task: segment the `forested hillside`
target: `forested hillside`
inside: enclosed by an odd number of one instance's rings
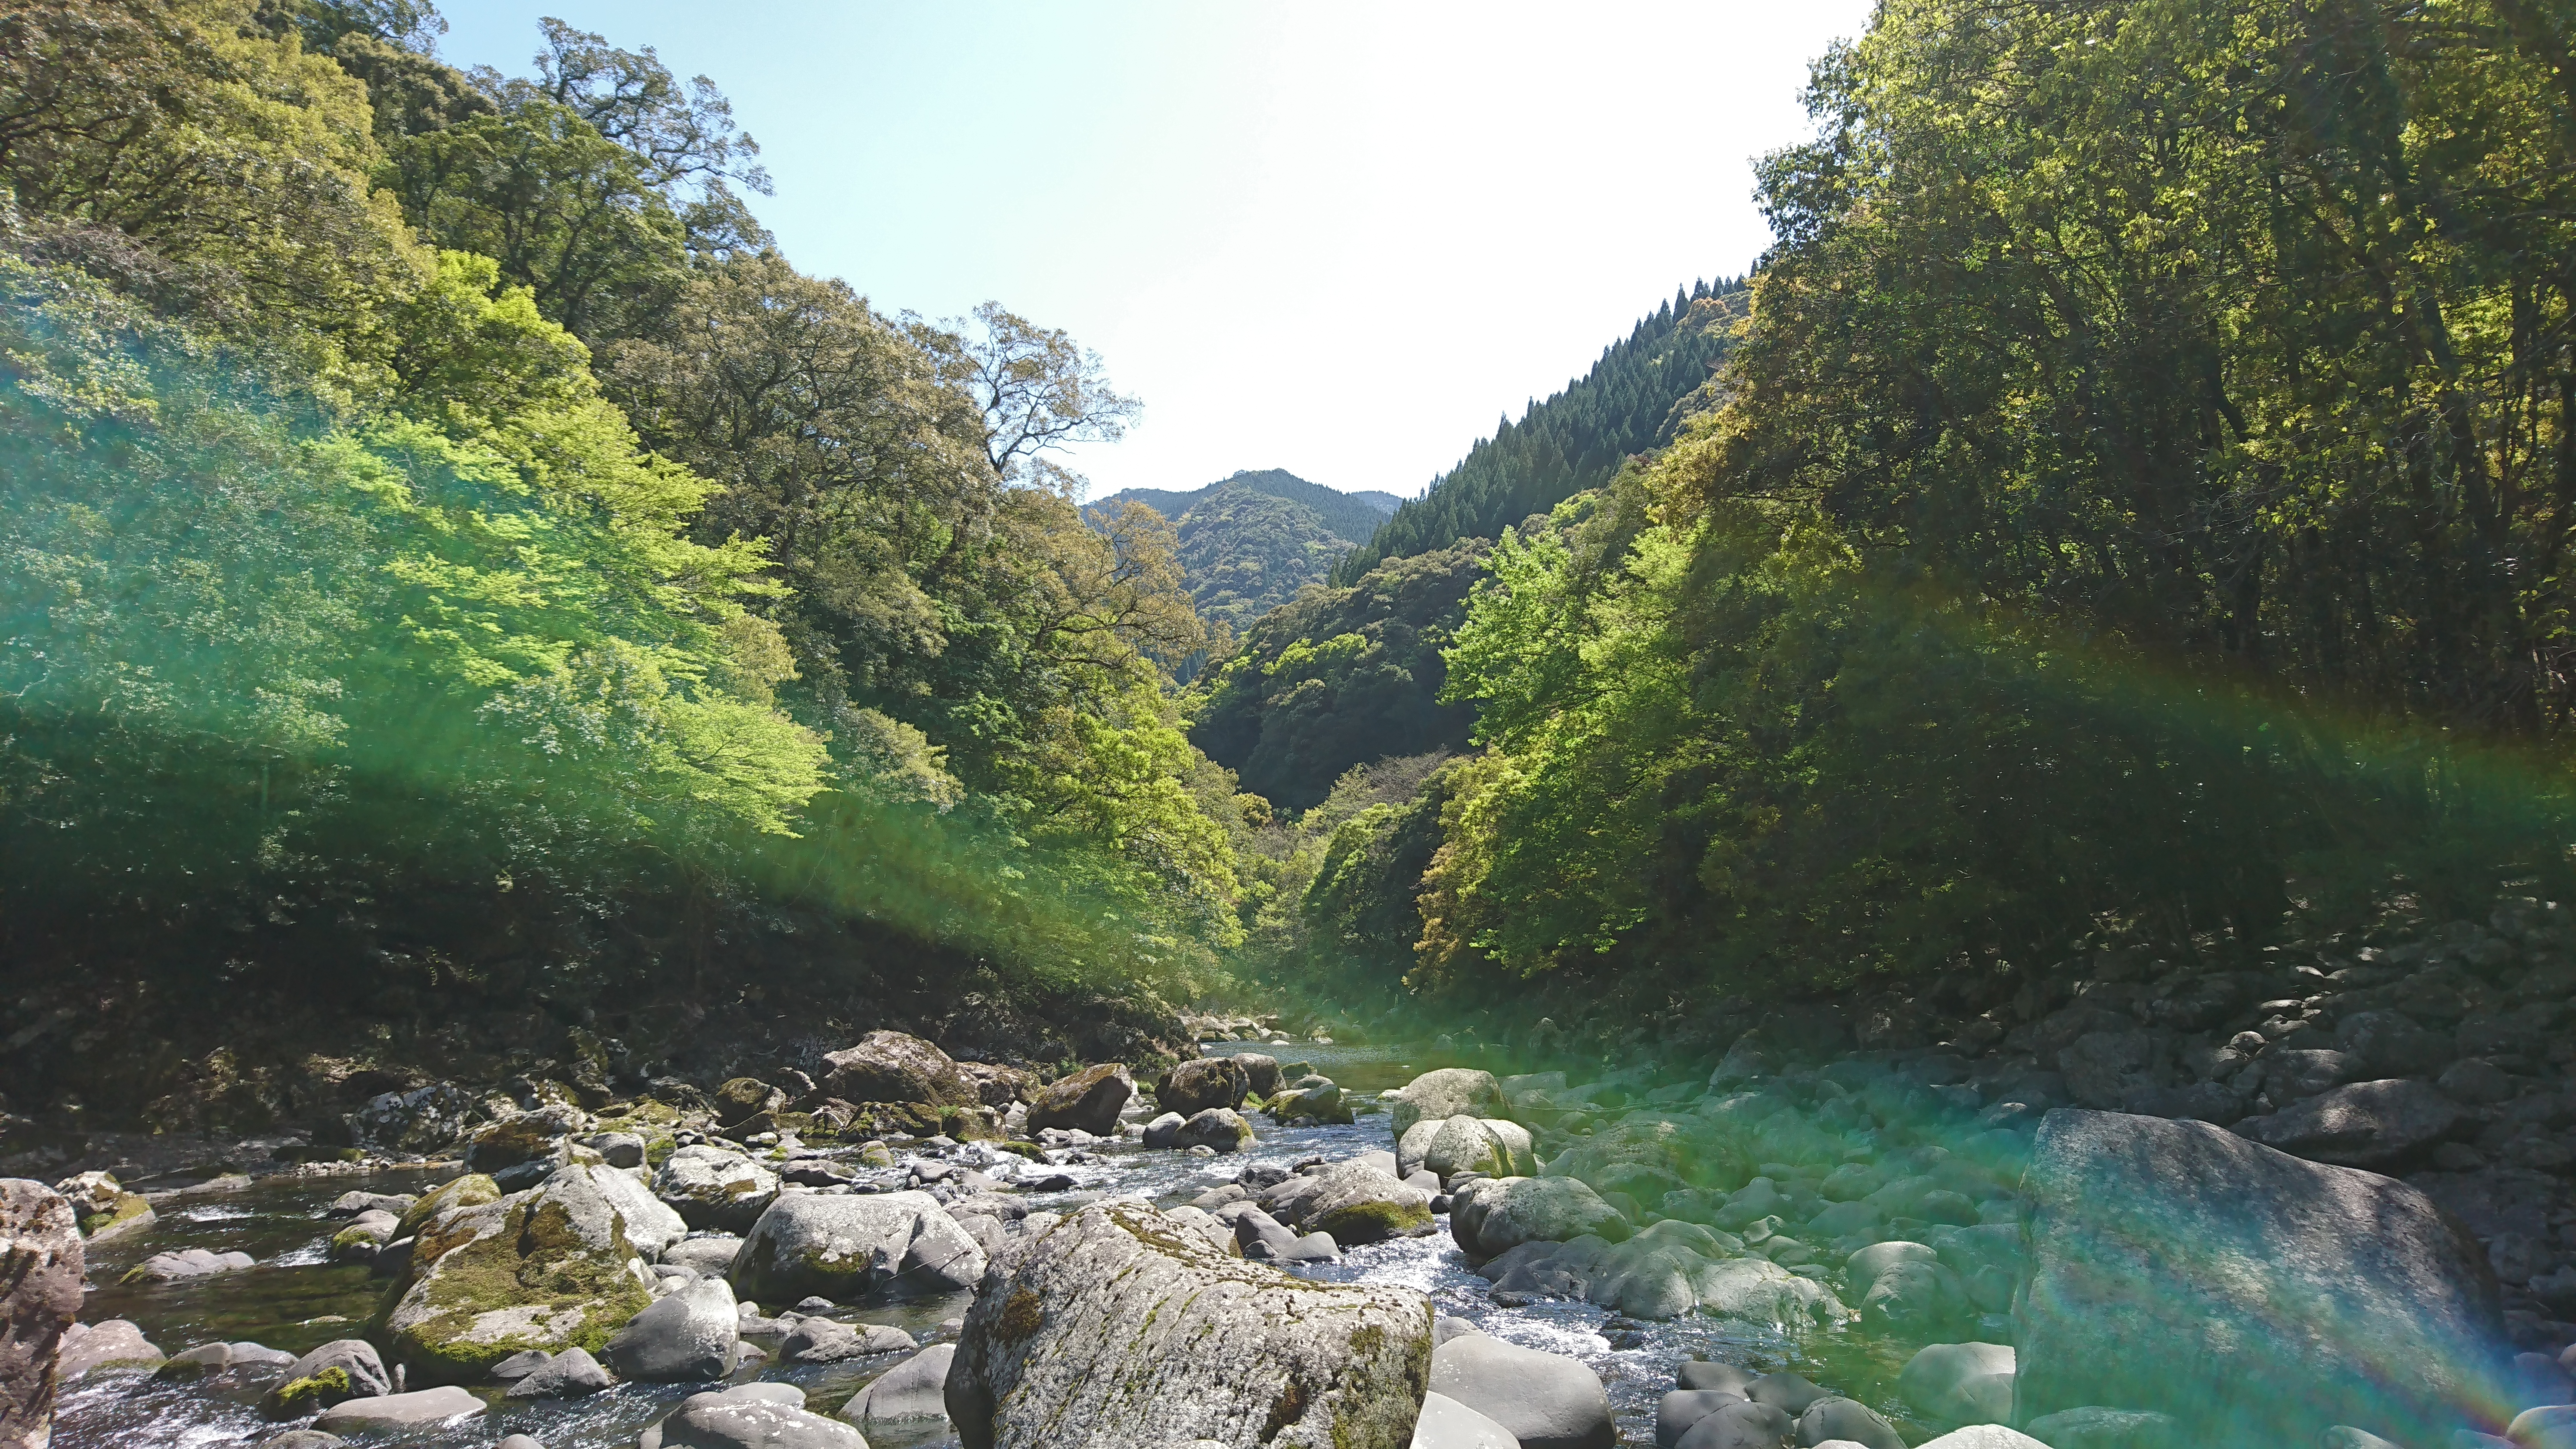
[[[1307,586],[1327,579],[1336,560],[1374,532],[1399,501],[1385,493],[1342,493],[1277,469],[1241,472],[1191,493],[1138,489],[1108,495],[1096,508],[1135,502],[1152,508],[1175,525],[1184,582],[1202,617],[1239,631]]]
[[[46,1019],[54,971],[95,1011],[136,975],[133,1032],[214,1021],[189,1005],[404,1012],[543,1001],[569,1021],[671,982],[719,999],[759,986],[781,952],[824,970],[816,998],[884,1004],[946,971],[945,991],[1095,984],[1187,995],[1239,935],[1232,784],[1184,739],[1164,665],[1203,643],[1167,524],[1140,509],[1085,526],[1055,445],[1116,434],[1135,410],[1074,341],[992,304],[954,324],[884,313],[844,282],[805,274],[777,252],[748,203],[770,184],[715,86],[550,20],[530,75],[461,74],[435,58],[427,6],[323,0],[46,0],[0,9],[0,449],[0,891],[17,1012]],[[67,1088],[30,1046],[6,1090],[22,1106]]]
[[[1476,710],[1475,746],[1338,851],[1376,879],[1359,896],[1413,900],[1401,964],[1414,993],[1466,1002],[1525,996],[1534,975],[1572,1002],[1690,990],[1851,989],[1939,972],[2008,982],[2094,948],[2136,942],[2207,958],[2379,918],[2481,915],[2500,887],[2560,896],[2569,887],[2565,553],[2576,492],[2572,130],[2565,23],[2512,5],[2433,13],[2265,5],[1990,7],[1919,0],[1882,7],[1868,36],[1814,68],[1815,140],[1764,159],[1761,196],[1777,232],[1706,412],[1660,450],[1497,546],[1447,656],[1446,701]],[[1478,527],[1427,523],[1466,468],[1343,567]],[[1283,932],[1309,953],[1310,980],[1334,979],[1345,959]],[[1252,631],[1273,659],[1324,647]]]
[[[1381,560],[1428,552],[1467,538],[1494,539],[1506,527],[1608,480],[1629,456],[1670,440],[1682,417],[1709,402],[1712,371],[1725,354],[1746,305],[1742,283],[1698,283],[1637,324],[1628,337],[1609,346],[1589,372],[1543,402],[1534,402],[1517,424],[1505,417],[1491,438],[1479,441],[1456,467],[1434,481],[1422,496],[1405,502],[1365,543],[1345,556],[1333,572],[1335,584],[1352,584]]]

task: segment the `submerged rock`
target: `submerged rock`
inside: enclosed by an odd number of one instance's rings
[[[2418,1189],[2370,1173],[2303,1161],[2207,1124],[2094,1112],[2053,1111],[2042,1122],[2026,1174],[2032,1278],[2016,1309],[2015,1417],[2025,1423],[2063,1410],[2107,1404],[2173,1414],[2188,1442],[2310,1442],[2329,1425],[2352,1425],[2403,1443],[2442,1443],[2457,1424],[2476,1422],[2502,1392],[2504,1333],[2493,1280],[2477,1242]]]
[[[1124,1201],[1087,1206],[988,1271],[967,1317],[947,1379],[945,1404],[966,1449],[1051,1449],[1077,1441],[1093,1449],[1157,1449],[1201,1439],[1308,1449],[1393,1449],[1408,1442],[1429,1375],[1431,1312],[1422,1294],[1404,1288],[1318,1283],[1225,1255],[1148,1205]]]

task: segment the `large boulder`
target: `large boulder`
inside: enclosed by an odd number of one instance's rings
[[[285,1369],[284,1379],[267,1394],[264,1404],[273,1415],[285,1416],[329,1407],[352,1399],[384,1396],[394,1392],[394,1383],[375,1345],[361,1338],[329,1341],[295,1360]]]
[[[488,1406],[473,1393],[451,1384],[403,1393],[350,1399],[324,1410],[313,1422],[313,1428],[328,1435],[412,1428],[483,1416]]]
[[[83,1299],[84,1248],[73,1203],[39,1181],[0,1178],[0,1449],[44,1449],[50,1438],[57,1383],[57,1362],[64,1333],[73,1324]]]
[[[1517,1346],[1471,1331],[1447,1339],[1431,1354],[1430,1389],[1496,1422],[1526,1449],[1610,1449],[1618,1440],[1606,1392],[1598,1376],[1577,1360]]]
[[[726,1377],[735,1365],[740,1320],[734,1294],[722,1279],[698,1279],[668,1293],[637,1314],[608,1339],[600,1358],[624,1380],[660,1383],[704,1382]]]
[[[650,1261],[658,1261],[666,1251],[686,1237],[691,1227],[678,1212],[658,1198],[636,1174],[600,1162],[572,1169],[586,1173],[605,1198],[617,1209],[624,1221],[629,1241]]]
[[[67,1382],[90,1372],[113,1368],[158,1368],[168,1356],[145,1337],[139,1326],[126,1319],[111,1319],[92,1325],[75,1323],[64,1329],[57,1365],[59,1381]]]
[[[1464,1068],[1445,1068],[1426,1073],[1386,1096],[1393,1132],[1399,1140],[1413,1124],[1426,1118],[1443,1119],[1459,1115],[1500,1118],[1507,1115],[1509,1109],[1496,1078],[1488,1071]]]
[[[2386,1167],[2408,1161],[2472,1124],[2464,1110],[2426,1082],[2392,1078],[2337,1087],[2267,1115],[2244,1119],[2233,1126],[2238,1134],[2301,1158],[2353,1167]]]
[[[1239,1152],[1254,1143],[1255,1135],[1248,1121],[1230,1107],[1209,1107],[1196,1112],[1172,1131],[1172,1146],[1184,1149],[1202,1146],[1221,1154]]]
[[[1494,1177],[1535,1176],[1537,1168],[1532,1139],[1526,1129],[1511,1121],[1459,1115],[1439,1121],[1421,1147],[1420,1164],[1444,1180],[1460,1173],[1475,1172]]]
[[[1279,1062],[1275,1057],[1254,1053],[1239,1053],[1230,1058],[1246,1072],[1248,1092],[1266,1099],[1278,1089],[1282,1081]]]
[[[1199,1235],[1141,1202],[1096,1203],[1051,1227],[986,1273],[945,1381],[947,1411],[966,1449],[1161,1449],[1200,1440],[1306,1449],[1400,1449],[1409,1442],[1430,1372],[1432,1313],[1421,1293],[1396,1287],[1313,1282],[1220,1253]]]
[[[413,1245],[416,1276],[384,1312],[380,1325],[415,1383],[479,1383],[498,1362],[529,1349],[553,1353],[574,1345],[596,1354],[615,1330],[651,1303],[650,1275],[626,1233],[623,1218],[587,1173],[560,1171],[541,1187],[478,1206],[450,1208],[423,1225]]]
[[[1409,1449],[1520,1449],[1518,1439],[1498,1422],[1436,1391],[1426,1393]]]
[[[2043,1118],[2024,1178],[2032,1275],[2016,1307],[2015,1421],[2023,1424],[2072,1407],[2111,1405],[2174,1415],[2189,1442],[2309,1442],[2330,1425],[2352,1425],[2403,1443],[2440,1443],[2502,1401],[2504,1335],[2494,1280],[2476,1239],[2414,1187],[2366,1172],[2303,1161],[2205,1123],[2061,1109]]]
[[[1589,1234],[1611,1242],[1624,1241],[1632,1232],[1629,1222],[1580,1179],[1564,1177],[1511,1177],[1470,1181],[1452,1198],[1451,1234],[1471,1259],[1483,1260],[1529,1241],[1566,1241]]]
[[[1100,1063],[1054,1082],[1036,1093],[1026,1112],[1026,1128],[1032,1133],[1051,1128],[1069,1128],[1104,1136],[1117,1132],[1120,1113],[1135,1093],[1134,1081],[1123,1063]]]
[[[956,1062],[934,1044],[902,1032],[873,1031],[852,1047],[825,1055],[827,1071],[820,1088],[826,1096],[852,1102],[917,1103],[960,1106],[979,1105],[981,1093],[965,1079]]]
[[[1249,1075],[1241,1063],[1230,1057],[1211,1057],[1181,1061],[1158,1077],[1155,1088],[1156,1101],[1163,1110],[1179,1112],[1186,1118],[1209,1108],[1240,1109],[1249,1090]]]
[[[656,1199],[674,1210],[689,1228],[741,1232],[750,1227],[779,1193],[779,1180],[773,1171],[738,1152],[703,1144],[677,1148],[656,1172],[651,1186]]]
[[[1264,1190],[1259,1199],[1262,1209],[1280,1222],[1305,1232],[1324,1232],[1345,1247],[1409,1234],[1432,1225],[1431,1193],[1402,1183],[1372,1163],[1348,1161],[1292,1176]]]
[[[972,1287],[986,1271],[986,1256],[974,1239],[926,1192],[906,1191],[881,1194],[825,1194],[798,1192],[782,1195],[764,1212],[745,1239],[730,1274],[737,1293],[756,1301],[795,1302],[812,1295],[847,1303],[877,1293],[913,1298]]]

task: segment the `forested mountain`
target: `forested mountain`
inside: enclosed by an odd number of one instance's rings
[[[1492,437],[1478,442],[1458,465],[1436,480],[1422,496],[1405,502],[1333,571],[1334,583],[1351,584],[1382,560],[1441,549],[1462,538],[1497,538],[1504,528],[1608,480],[1630,456],[1670,440],[1684,415],[1710,401],[1710,375],[1730,345],[1747,303],[1742,282],[1698,283],[1637,324],[1628,337],[1609,346],[1589,372],[1543,402],[1535,402],[1517,423],[1505,417]]]
[[[1132,489],[1105,497],[1096,508],[1136,502],[1152,508],[1175,524],[1183,576],[1201,616],[1238,631],[1331,573],[1334,562],[1377,528],[1399,501],[1385,492],[1343,493],[1275,469],[1242,472],[1193,492]]]
[[[1523,1003],[1537,975],[1569,1002],[2028,973],[2110,945],[2147,944],[2170,960],[2242,958],[2289,933],[2485,913],[2500,886],[2565,899],[2576,810],[2564,761],[2576,692],[2563,668],[2576,387],[2576,178],[2563,23],[2526,12],[2081,3],[2004,9],[1932,2],[1881,6],[1867,37],[1814,69],[1815,139],[1762,161],[1762,200],[1778,234],[1706,412],[1636,467],[1591,464],[1597,489],[1499,542],[1447,653],[1446,700],[1476,708],[1475,749],[1426,776],[1410,804],[1351,814],[1255,946],[1319,982],[1347,977],[1351,943],[1313,934],[1319,917],[1378,921],[1373,947],[1420,994]],[[1478,512],[1525,473],[1463,468],[1343,567],[1517,518],[1530,495]]]
[[[19,1010],[40,1011],[55,971],[94,1004],[122,978],[188,1030],[190,1000],[282,1017],[340,1001],[351,962],[371,962],[367,1003],[484,997],[524,1017],[539,997],[565,1021],[634,1008],[657,983],[730,981],[772,947],[806,954],[861,927],[883,952],[839,957],[817,991],[882,1002],[942,960],[951,995],[978,981],[1197,989],[1240,933],[1232,782],[1185,741],[1164,665],[1203,644],[1168,527],[1141,508],[1086,527],[1052,449],[1117,433],[1134,411],[1077,343],[993,304],[949,325],[885,314],[843,281],[805,275],[779,254],[745,202],[769,186],[717,89],[551,20],[530,76],[461,73],[436,59],[429,7],[341,0],[51,0],[0,9],[0,586],[0,910]]]

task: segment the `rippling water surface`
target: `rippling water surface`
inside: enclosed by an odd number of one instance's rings
[[[361,1332],[385,1285],[362,1268],[326,1266],[327,1205],[345,1191],[419,1192],[453,1174],[448,1172],[271,1179],[158,1200],[159,1224],[130,1243],[104,1245],[94,1256],[84,1322],[128,1317],[169,1353],[210,1341],[252,1341],[295,1352]],[[1766,1370],[1785,1368],[1878,1408],[1914,1441],[1929,1435],[1907,1422],[1893,1385],[1905,1351],[1846,1332],[1790,1336],[1771,1326],[1695,1316],[1663,1324],[1630,1324],[1586,1303],[1544,1303],[1509,1309],[1494,1306],[1445,1229],[1440,1234],[1357,1247],[1338,1262],[1300,1267],[1312,1279],[1400,1284],[1429,1294],[1440,1312],[1464,1317],[1503,1340],[1581,1359],[1605,1379],[1626,1444],[1653,1444],[1653,1406],[1683,1358],[1715,1358]],[[53,1440],[58,1449],[194,1449],[251,1442],[275,1430],[255,1408],[270,1380],[171,1385],[131,1372],[103,1372],[67,1387]],[[1391,1146],[1388,1117],[1372,1113],[1351,1126],[1278,1128],[1258,1119],[1261,1140],[1244,1156],[1205,1158],[1122,1145],[1100,1149],[1106,1163],[1057,1169],[1077,1180],[1072,1191],[1025,1196],[1031,1210],[1064,1210],[1103,1193],[1142,1193],[1163,1206],[1182,1204],[1254,1163],[1289,1165],[1310,1157],[1336,1159]],[[629,1447],[639,1431],[695,1388],[627,1384],[584,1400],[528,1402],[481,1390],[492,1409],[480,1418],[381,1436],[375,1443],[480,1449],[511,1433],[530,1433],[551,1449]],[[1381,1092],[1455,1059],[1416,1048],[1211,1043],[1210,1052],[1258,1051],[1310,1065],[1357,1093]],[[829,1414],[902,1355],[851,1363],[777,1368],[758,1360],[739,1377],[792,1382],[807,1391],[809,1408]],[[151,1253],[191,1247],[251,1253],[260,1267],[193,1282],[119,1287],[116,1276]],[[956,1297],[862,1306],[839,1315],[858,1322],[893,1324],[932,1342],[969,1301]],[[903,1433],[871,1431],[872,1449],[914,1449],[955,1442],[941,1432]],[[971,1145],[958,1151],[998,1174],[1019,1170],[1020,1160]]]

